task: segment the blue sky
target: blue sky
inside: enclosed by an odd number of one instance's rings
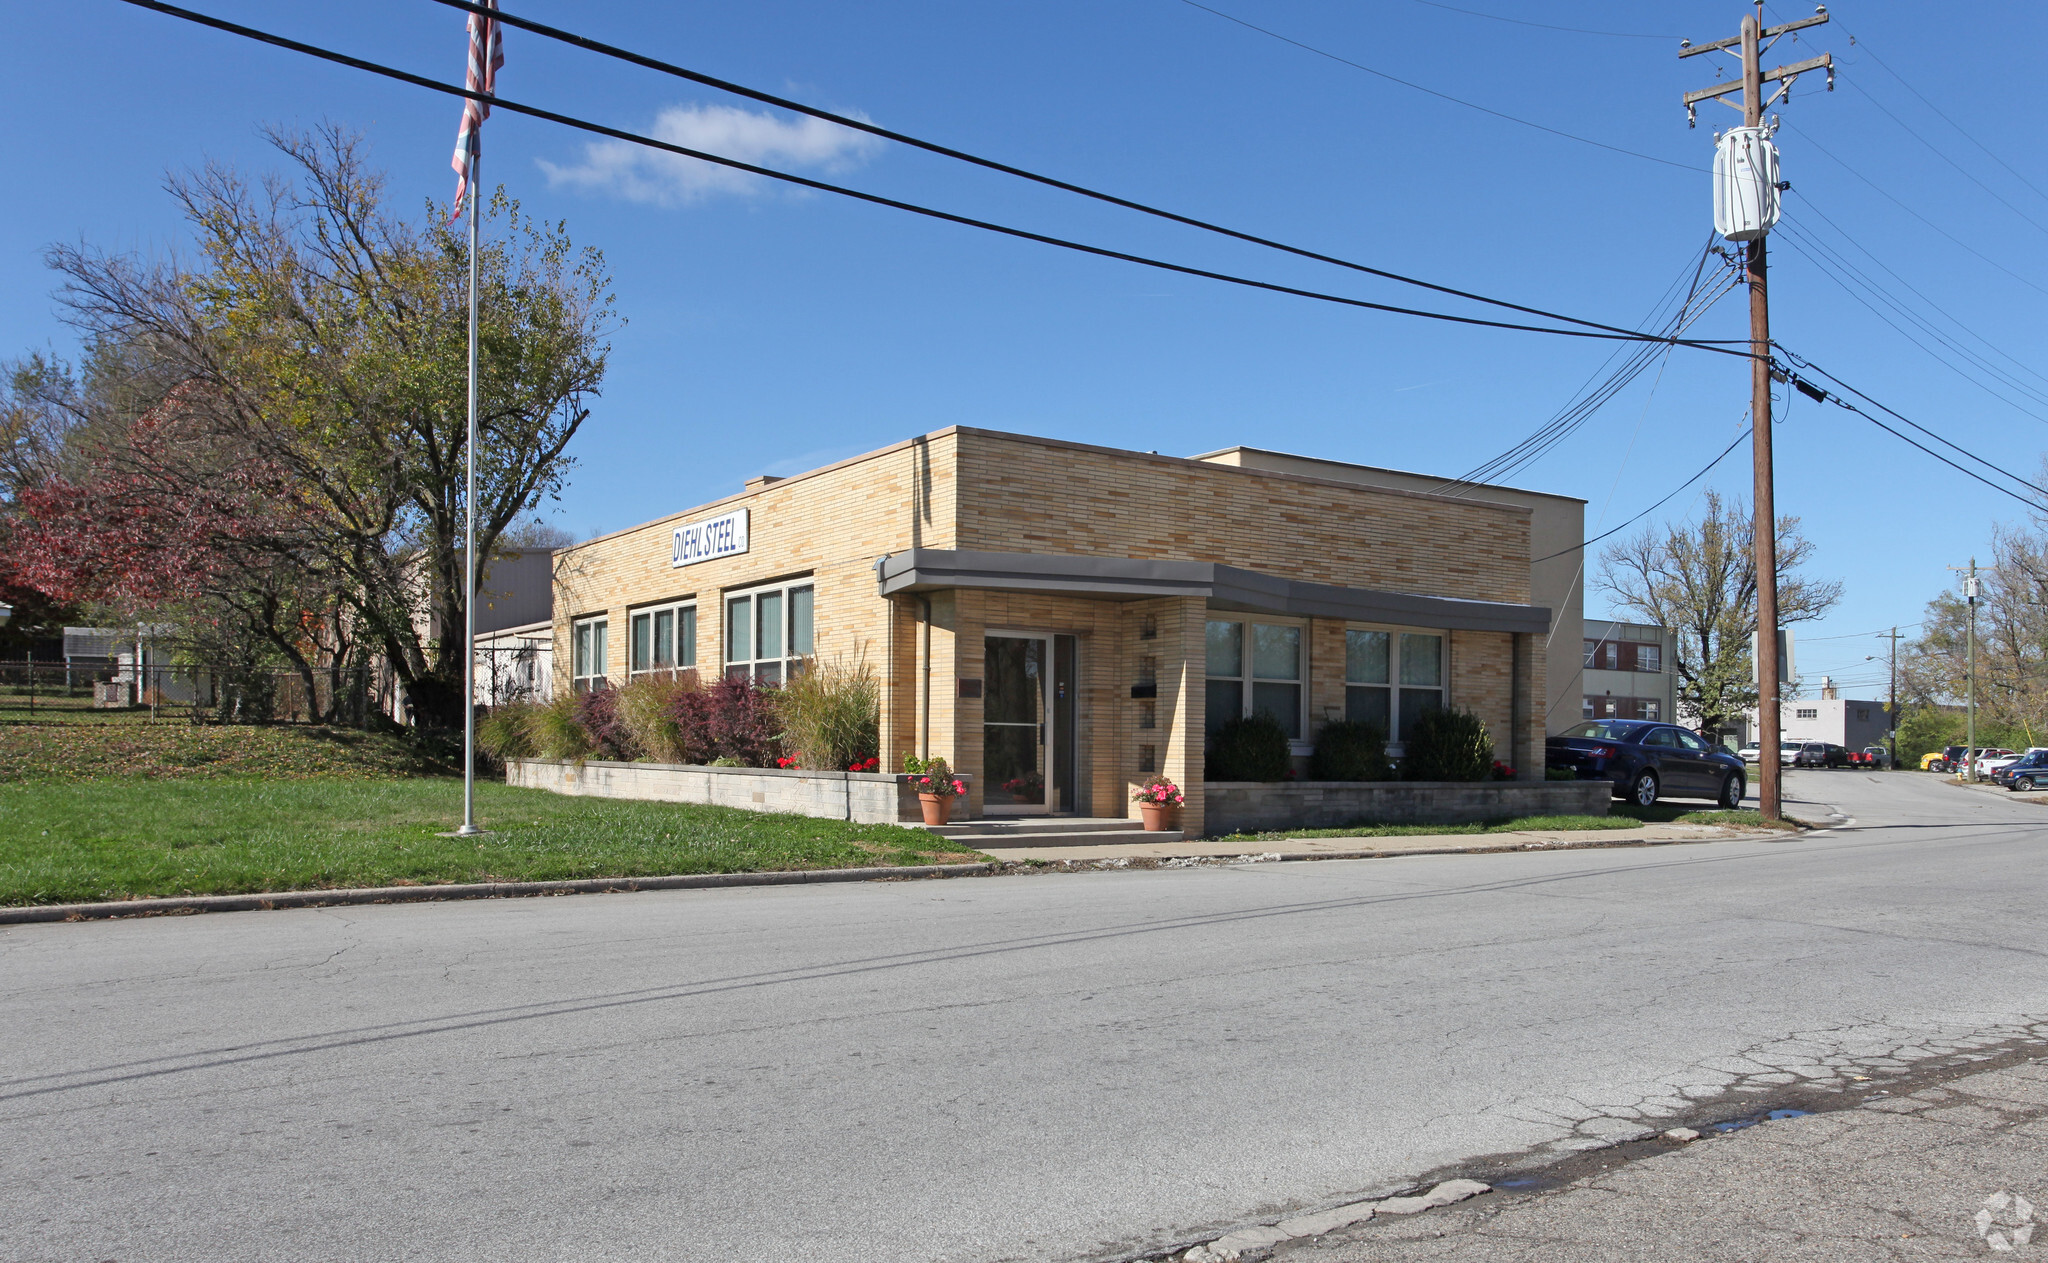
[[[1586,318],[1635,325],[1692,260],[1710,228],[1711,132],[1737,115],[1710,103],[1689,131],[1678,94],[1713,81],[1713,56],[1678,61],[1675,40],[1731,36],[1747,5],[1379,1],[1217,0],[1212,7],[1392,75],[1680,167],[1558,138],[1408,89],[1237,25],[1182,0],[664,4],[516,0],[514,11],[931,139],[1334,254]],[[573,450],[580,464],[552,518],[577,535],[619,528],[722,495],[755,473],[787,473],[956,422],[1183,454],[1243,443],[1452,475],[1510,446],[1565,402],[1612,348],[1572,340],[1444,326],[1166,275],[862,206],[590,149],[588,137],[501,112],[486,127],[486,177],[607,254],[624,316],[604,395]],[[1782,113],[1788,220],[1810,249],[1836,249],[1953,339],[2043,393],[2048,198],[2031,90],[2047,15],[2037,6],[1991,3],[1962,23],[1929,23],[1925,5],[1837,4],[1833,22],[1781,47],[1778,61],[1834,51],[1839,90],[1805,78]],[[18,192],[0,203],[0,355],[66,345],[39,252],[54,240],[158,251],[181,244],[163,173],[209,159],[267,168],[258,125],[340,121],[366,133],[402,210],[450,196],[455,102],[104,0],[9,7],[0,154]],[[1176,261],[1388,302],[1430,306],[1422,293],[1182,229],[794,118],[511,31],[502,94],[636,130],[655,129],[877,192]],[[2023,511],[1851,415],[1797,398],[1780,414],[1778,499],[1819,545],[1815,570],[1846,585],[1838,613],[1801,631],[1801,674],[1875,682],[1873,629],[1912,622],[1959,564]],[[1663,496],[1741,431],[1748,392],[1743,362],[1680,350],[1513,482],[1588,499],[1589,532],[1622,521]],[[2033,477],[2044,424],[1945,366],[1873,315],[1781,234],[1773,249],[1773,322],[1778,339],[1924,424]],[[356,0],[347,6],[190,0],[194,7],[450,80],[461,74],[462,14],[422,0]],[[1704,317],[1697,337],[1742,337],[1747,320],[1738,294]],[[1738,450],[1711,484],[1746,495],[1747,462]],[[1967,364],[1969,374],[2047,417],[2048,409]],[[1689,491],[1651,520],[1697,512]],[[1773,4],[1773,23],[1812,11]]]

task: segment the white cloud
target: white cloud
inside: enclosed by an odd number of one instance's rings
[[[881,148],[880,138],[813,117],[786,118],[728,106],[688,106],[665,108],[656,119],[650,135],[669,143],[776,169],[836,172],[853,167]],[[760,176],[623,141],[607,140],[587,144],[582,162],[565,165],[538,161],[552,186],[568,186],[664,206],[687,205],[718,194],[753,195],[766,191],[771,182]]]

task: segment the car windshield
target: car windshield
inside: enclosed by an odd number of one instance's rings
[[[1640,729],[1639,725],[1609,721],[1597,721],[1583,724],[1564,731],[1561,736],[1568,738],[1621,741],[1631,741]]]

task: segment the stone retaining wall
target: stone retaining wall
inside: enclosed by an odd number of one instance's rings
[[[506,761],[506,784],[575,795],[716,805],[763,812],[784,813],[868,823],[920,822],[919,801],[904,776],[895,774],[724,767],[633,762],[512,759]],[[970,818],[966,799],[956,802],[954,820]]]
[[[1608,815],[1613,787],[1606,781],[1551,782],[1209,782],[1206,786],[1205,832],[1212,835],[1296,828],[1333,828],[1365,824],[1454,824],[1533,815]]]

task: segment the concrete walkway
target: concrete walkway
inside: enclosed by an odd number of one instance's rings
[[[1516,830],[1477,834],[1323,837],[1253,840],[1243,838],[1151,843],[1143,833],[1132,833],[1130,841],[1098,846],[984,848],[984,854],[1007,863],[1038,861],[1158,860],[1276,855],[1282,859],[1345,858],[1658,845],[1776,837],[1776,832],[1701,825],[1657,824],[1604,830]]]

